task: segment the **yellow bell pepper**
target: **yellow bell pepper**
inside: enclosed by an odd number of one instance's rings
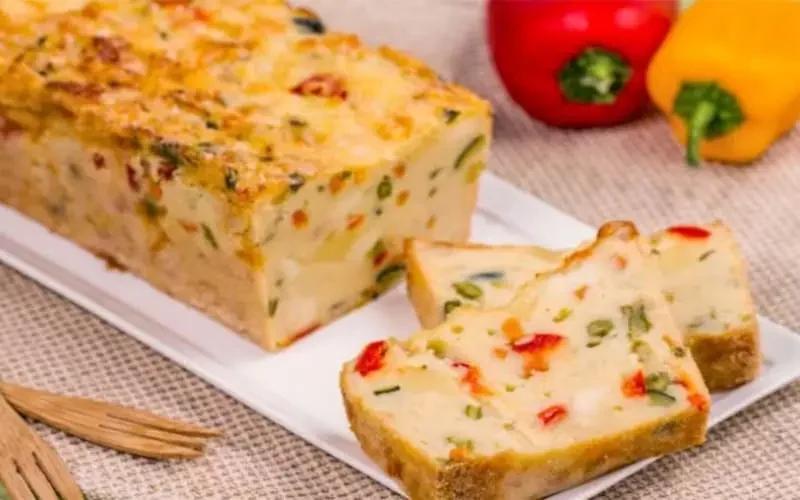
[[[679,141],[687,147],[687,160],[690,165],[697,165],[700,158],[735,164],[747,164],[759,158],[774,142],[792,129],[800,116],[800,0],[698,0],[683,12],[652,60],[647,73],[648,90],[655,105],[666,114]]]

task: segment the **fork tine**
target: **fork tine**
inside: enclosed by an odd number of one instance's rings
[[[29,408],[37,414],[41,414],[54,407],[61,409],[67,406],[74,411],[78,410],[96,415],[100,417],[111,417],[133,423],[191,436],[206,437],[218,437],[222,435],[221,431],[214,429],[207,429],[198,425],[178,421],[147,412],[126,407],[121,405],[95,401],[90,399],[60,395],[44,391],[29,388],[5,382],[0,382],[0,391],[4,392],[8,400],[22,413],[24,408]],[[25,413],[33,419],[38,417]]]
[[[206,440],[202,437],[188,436],[180,433],[168,432],[155,428],[143,426],[125,421],[113,419],[106,421],[99,424],[100,429],[113,430],[137,436],[145,437],[171,444],[181,445],[202,451],[206,445]]]
[[[4,485],[13,500],[37,500],[31,491],[24,479],[20,474],[15,464],[11,461],[4,457],[0,457],[0,480]]]
[[[160,440],[145,436],[138,436],[133,434],[129,428],[127,433],[122,430],[131,423],[121,422],[116,423],[121,429],[106,428],[94,416],[62,408],[57,411],[47,411],[46,407],[41,406],[36,408],[27,408],[23,413],[68,433],[78,436],[85,440],[120,451],[151,458],[195,458],[200,455],[205,444],[201,438],[180,435],[176,434],[170,439]],[[145,428],[148,432],[165,434],[161,431]]]
[[[59,500],[53,486],[47,477],[40,468],[33,455],[18,461],[19,471],[38,500]]]
[[[60,498],[64,500],[80,500],[84,499],[83,493],[69,472],[66,465],[50,446],[50,445],[36,435],[34,454],[34,459],[38,467],[44,474]]]
[[[203,454],[200,450],[183,445],[170,443],[113,429],[106,428],[88,419],[83,414],[74,415],[60,427],[65,431],[81,437],[86,440],[106,447],[131,454],[155,459],[174,458],[196,458]]]

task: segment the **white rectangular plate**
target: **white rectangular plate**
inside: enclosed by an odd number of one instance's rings
[[[101,317],[287,429],[399,493],[399,487],[370,462],[349,431],[338,387],[338,375],[341,363],[355,356],[366,342],[392,335],[403,338],[418,329],[418,323],[402,286],[374,302],[324,328],[281,353],[267,354],[202,314],[156,290],[134,276],[106,270],[104,262],[7,207],[0,205],[0,260]],[[473,222],[473,240],[488,243],[529,243],[558,248],[569,247],[594,236],[593,229],[538,199],[515,188],[489,173],[483,176],[478,209]],[[765,366],[760,378],[730,393],[715,395],[710,421],[713,426],[800,376],[800,336],[764,318],[760,318]],[[654,461],[647,459],[551,497],[560,500],[588,499]]]

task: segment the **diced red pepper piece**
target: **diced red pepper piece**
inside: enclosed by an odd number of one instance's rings
[[[365,216],[362,214],[352,214],[348,215],[347,224],[346,226],[348,230],[352,230],[356,229],[361,226],[365,219]]]
[[[385,250],[383,250],[379,252],[373,257],[373,263],[374,267],[380,267],[386,260],[388,256],[388,252]]]
[[[292,223],[295,228],[300,229],[305,228],[308,224],[308,217],[305,211],[300,209],[292,213]]]
[[[512,344],[512,350],[519,353],[530,353],[548,351],[560,345],[565,339],[563,336],[552,333],[535,333],[530,339]]]
[[[566,406],[558,404],[546,408],[538,413],[537,416],[544,426],[550,426],[555,425],[567,417],[568,413]]]
[[[680,236],[691,239],[703,239],[708,238],[712,233],[706,229],[700,227],[694,226],[673,226],[667,229],[668,233]]]
[[[323,73],[310,76],[293,87],[290,91],[294,94],[305,96],[312,96],[343,99],[342,100],[346,99],[348,94],[343,80],[337,76],[327,73]]]
[[[690,393],[687,398],[690,404],[691,404],[700,411],[703,412],[707,411],[708,407],[709,407],[709,403],[708,399],[697,393]]]
[[[193,10],[195,20],[203,22],[207,22],[211,21],[211,14],[207,11],[199,7],[195,7]]]
[[[621,389],[624,396],[631,398],[644,396],[646,392],[645,378],[642,370],[639,370],[623,381]]]
[[[140,187],[136,172],[131,165],[126,164],[126,176],[129,187],[134,191],[137,192],[139,191]]]
[[[366,376],[373,372],[380,370],[383,365],[384,359],[389,347],[386,341],[381,340],[370,343],[364,349],[356,364],[355,369],[361,376]]]
[[[620,255],[616,254],[615,254],[612,259],[612,264],[615,269],[620,270],[624,270],[627,266],[628,262],[626,258]]]
[[[493,393],[481,383],[481,377],[480,370],[476,367],[464,362],[453,362],[452,365],[454,368],[466,370],[461,379],[461,382],[469,385],[471,392],[475,395],[490,395]]]

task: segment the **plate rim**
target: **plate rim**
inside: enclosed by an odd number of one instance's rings
[[[400,485],[382,471],[359,449],[359,457],[325,439],[317,429],[325,427],[319,419],[302,409],[287,412],[284,408],[292,408],[292,403],[274,392],[261,390],[257,395],[236,373],[156,319],[107,294],[103,290],[35,251],[31,253],[4,230],[0,228],[0,261],[100,318],[288,431],[395,492],[406,496]],[[548,234],[548,241],[536,243],[556,248],[564,248],[593,237],[595,229],[532,194],[519,189],[491,172],[487,172],[481,177],[477,209],[491,215],[518,232],[530,237],[536,232],[529,213],[546,212],[550,226],[558,219],[557,224],[564,229],[557,234]],[[758,318],[762,333],[762,351],[770,360],[772,368],[751,383],[720,396],[727,401],[745,389],[748,393],[738,401],[727,403],[725,409],[715,411],[719,404],[712,406],[708,429],[795,381],[800,375],[800,362],[800,335],[759,314]],[[588,499],[656,461],[656,457],[639,461],[549,497],[553,500]],[[43,227],[35,221],[0,203],[0,218],[15,217]],[[147,331],[164,331],[167,335],[150,335]],[[50,232],[51,237],[66,241],[63,237]],[[768,331],[769,338],[765,339],[764,331]],[[199,358],[203,359],[203,364],[195,362]]]

